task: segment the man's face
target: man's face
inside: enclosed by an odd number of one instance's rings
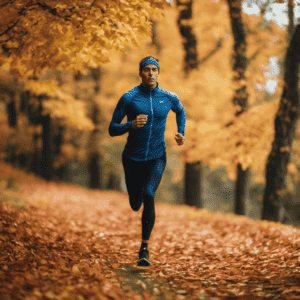
[[[139,75],[142,79],[142,84],[147,87],[150,88],[154,89],[157,85],[158,72],[158,68],[154,65],[152,64],[148,64],[150,65],[146,65],[139,74]]]

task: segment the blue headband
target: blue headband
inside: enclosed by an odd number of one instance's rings
[[[147,65],[151,64],[155,65],[158,69],[158,71],[160,71],[160,67],[158,62],[154,59],[153,58],[149,58],[147,59],[143,62],[140,65],[140,72],[142,72],[142,69]]]

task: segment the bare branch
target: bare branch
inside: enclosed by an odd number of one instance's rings
[[[15,23],[7,28],[4,32],[0,33],[0,37],[8,33],[11,29],[17,25],[21,18],[19,18]]]
[[[202,59],[197,62],[198,66],[202,64],[206,61],[214,54],[222,47],[222,43],[224,39],[224,37],[220,38],[219,38],[216,45],[214,49],[213,49]]]
[[[8,5],[8,4],[12,4],[16,1],[14,0],[15,1],[10,1],[6,0],[8,1],[5,3],[0,3],[0,7],[1,9]]]
[[[10,41],[15,37],[13,36],[5,40],[0,41],[0,45],[2,44],[6,45],[5,44]]]
[[[40,2],[38,2],[34,4],[27,7],[31,7],[38,6],[44,10],[48,11],[51,14],[58,17],[62,18],[66,21],[71,21],[71,15],[67,16],[63,16],[58,14],[56,8],[53,8],[47,5],[39,3]]]
[[[260,48],[248,59],[247,64],[247,65],[251,64],[249,63],[252,62],[258,55],[261,51],[262,49],[262,47]]]

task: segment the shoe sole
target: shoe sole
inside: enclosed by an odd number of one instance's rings
[[[142,258],[138,260],[137,265],[140,266],[147,266],[152,265],[150,261],[149,262],[146,258]]]

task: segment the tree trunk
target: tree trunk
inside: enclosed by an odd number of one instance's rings
[[[13,94],[11,100],[7,105],[8,123],[10,127],[14,127],[15,128],[17,124],[17,112],[15,102],[13,96]]]
[[[292,37],[294,32],[295,27],[294,22],[294,1],[292,0],[288,0],[288,16],[289,22],[288,27],[289,39],[290,41]]]
[[[297,121],[299,117],[300,104],[299,93],[299,75],[300,53],[300,46],[299,42],[300,38],[300,25],[297,25],[287,51],[285,60],[284,89],[281,98],[280,105],[275,120],[275,137],[270,154],[267,161],[266,172],[266,185],[264,193],[262,219],[276,222],[279,221],[280,202],[281,196],[286,191],[286,182],[287,166],[291,159],[291,149],[293,140],[295,136],[295,130]]]
[[[30,93],[29,91],[25,91],[21,93],[20,98],[20,113],[21,113],[25,114],[28,118],[29,120],[28,113],[30,97]],[[25,163],[24,167],[27,172],[30,172],[31,170],[32,162],[34,153],[33,155],[32,151],[31,153],[27,153],[25,156]]]
[[[95,153],[91,155],[89,164],[90,180],[90,188],[93,189],[103,189],[104,184],[103,181],[102,159],[101,155],[99,153]]]
[[[100,135],[99,125],[101,121],[101,116],[100,111],[95,99],[91,99],[91,103],[92,109],[91,107],[92,114],[91,118],[96,128],[91,132],[90,138],[89,157],[88,167],[89,173],[89,188],[94,189],[104,189],[103,178],[102,157],[100,151],[101,133]],[[94,96],[100,93],[100,88],[101,75],[102,75],[100,67],[95,68],[89,68],[91,78],[92,78],[95,84],[94,89]],[[82,75],[79,71],[74,77],[75,81],[78,81],[82,79]],[[77,99],[79,94],[76,94]]]
[[[102,158],[100,152],[100,133],[98,128],[97,127],[99,124],[99,110],[96,104],[94,104],[93,110],[93,114],[92,119],[95,126],[95,128],[92,132],[91,134],[90,147],[90,158],[89,162],[90,180],[90,185],[89,185],[91,189],[103,189],[104,187],[103,181],[103,177]]]
[[[25,168],[26,166],[27,159],[27,155],[24,153],[20,153],[18,156],[18,164],[21,168]]]
[[[42,117],[42,128],[43,126],[42,139],[43,143],[42,144],[42,148],[41,169],[41,174],[43,178],[47,180],[51,180],[53,176],[53,169],[52,165],[53,163],[52,138],[53,137],[52,130],[50,114]]]
[[[13,137],[15,134],[17,123],[17,114],[16,107],[14,99],[14,93],[12,92],[7,93],[7,94],[10,99],[9,103],[6,105],[7,117],[9,127],[14,128],[14,132],[12,133]],[[11,145],[9,148],[8,152],[7,161],[12,164],[14,164],[18,163],[18,157],[16,154],[16,150],[14,145]]]
[[[233,98],[233,104],[239,107],[239,109],[236,113],[236,116],[238,116],[242,113],[247,110],[248,92],[247,94],[245,75],[247,66],[246,47],[246,35],[243,24],[242,15],[241,0],[227,0],[229,7],[229,11],[232,31],[234,38],[233,70],[236,75],[233,79],[234,82],[238,83],[238,87],[235,91],[235,94]],[[243,170],[241,165],[242,164],[238,163],[237,168],[237,177],[235,195],[235,214],[244,215],[246,214],[245,204],[246,200],[250,169]]]
[[[242,15],[241,0],[227,0],[229,6],[229,10],[231,23],[232,32],[234,37],[234,43],[233,66],[233,70],[236,74],[233,79],[239,86],[236,90],[233,100],[233,104],[239,107],[241,109],[237,112],[237,116],[247,110],[247,106],[248,94],[246,88],[246,79],[245,75],[248,61],[246,55],[246,35],[242,19]]]
[[[95,87],[94,88],[95,94],[101,93],[100,92],[100,86],[101,74],[102,76],[100,67],[96,67],[98,68],[90,68],[91,72],[92,78],[93,79],[95,83]]]
[[[26,159],[25,168],[26,172],[30,173],[31,171],[32,173],[32,168],[34,156],[34,154],[32,151],[31,153],[27,153],[26,155]]]
[[[37,97],[39,104],[37,108],[34,104],[30,104],[30,99],[32,96],[28,90],[27,92],[23,93],[21,97],[21,111],[25,113],[26,113],[31,124],[36,125],[37,125],[41,124],[42,120],[42,104],[41,106],[42,97],[40,96]],[[40,150],[38,146],[39,141],[41,137],[40,134],[34,133],[34,150],[32,154],[29,158],[28,166],[29,172],[32,172],[39,176],[42,176],[42,168],[41,163],[42,155]]]
[[[22,93],[21,96],[20,112],[23,113],[28,114],[28,110],[30,98],[30,92],[28,91],[26,91]]]
[[[40,137],[38,134],[34,134],[34,152],[32,156],[31,162],[30,169],[29,171],[34,173],[39,176],[41,176],[41,154],[39,149],[38,148],[38,141]]]
[[[177,24],[181,35],[183,39],[183,44],[185,52],[184,66],[184,70],[187,78],[192,69],[198,69],[197,41],[192,27],[189,23],[192,19],[192,8],[193,0],[177,0],[177,5],[180,10],[180,12],[177,20]]]
[[[107,185],[107,189],[115,190],[117,191],[121,191],[121,180],[120,175],[117,175],[113,173],[112,172],[109,176],[108,184]]]
[[[295,27],[294,20],[294,13],[293,0],[289,0],[287,4],[288,6],[288,22],[289,20],[288,26],[288,30],[287,41],[289,44],[291,40],[294,32]],[[290,222],[291,220],[289,214],[288,214],[285,206],[281,203],[278,204],[282,207],[280,208],[279,209],[279,217],[278,221],[282,223],[284,223],[289,220]],[[281,58],[278,63],[280,68],[280,75],[282,75],[282,73],[284,77],[284,66],[285,58]]]
[[[195,206],[199,208],[202,207],[201,194],[201,189],[202,171],[201,162],[197,163],[199,164],[194,163],[192,164],[186,163],[185,166],[185,201],[186,199],[185,204],[192,206]]]
[[[61,147],[63,143],[63,136],[65,128],[63,126],[59,126],[58,128],[58,132],[54,135],[53,146],[53,160],[54,160],[60,155],[61,151]],[[55,173],[58,179],[62,181],[63,181],[65,173],[65,165],[63,165],[61,166],[55,170]]]
[[[102,161],[102,156],[100,152],[100,148],[101,134],[99,128],[102,118],[100,109],[96,102],[93,102],[92,118],[95,128],[91,134],[90,149],[90,159],[89,163],[90,181],[89,187],[92,189],[104,189],[104,183]],[[100,66],[96,68],[90,68],[92,77],[95,83],[95,89],[94,87],[95,94],[99,94],[100,90],[101,71]]]
[[[250,172],[249,169],[243,170],[240,164],[238,164],[237,167],[237,175],[236,188],[235,197],[236,199],[235,204],[235,208],[234,210],[235,214],[241,215],[245,215],[246,213],[246,200],[248,195],[249,183]]]
[[[183,39],[183,44],[185,51],[184,64],[183,68],[187,79],[191,70],[198,69],[198,65],[197,44],[196,37],[191,26],[189,22],[192,18],[192,0],[187,1],[185,0],[177,0],[176,2],[180,12],[177,20],[177,24],[181,35]],[[199,161],[194,163],[185,163],[185,203],[189,205],[195,205],[200,208],[203,207],[201,196],[201,164]]]

